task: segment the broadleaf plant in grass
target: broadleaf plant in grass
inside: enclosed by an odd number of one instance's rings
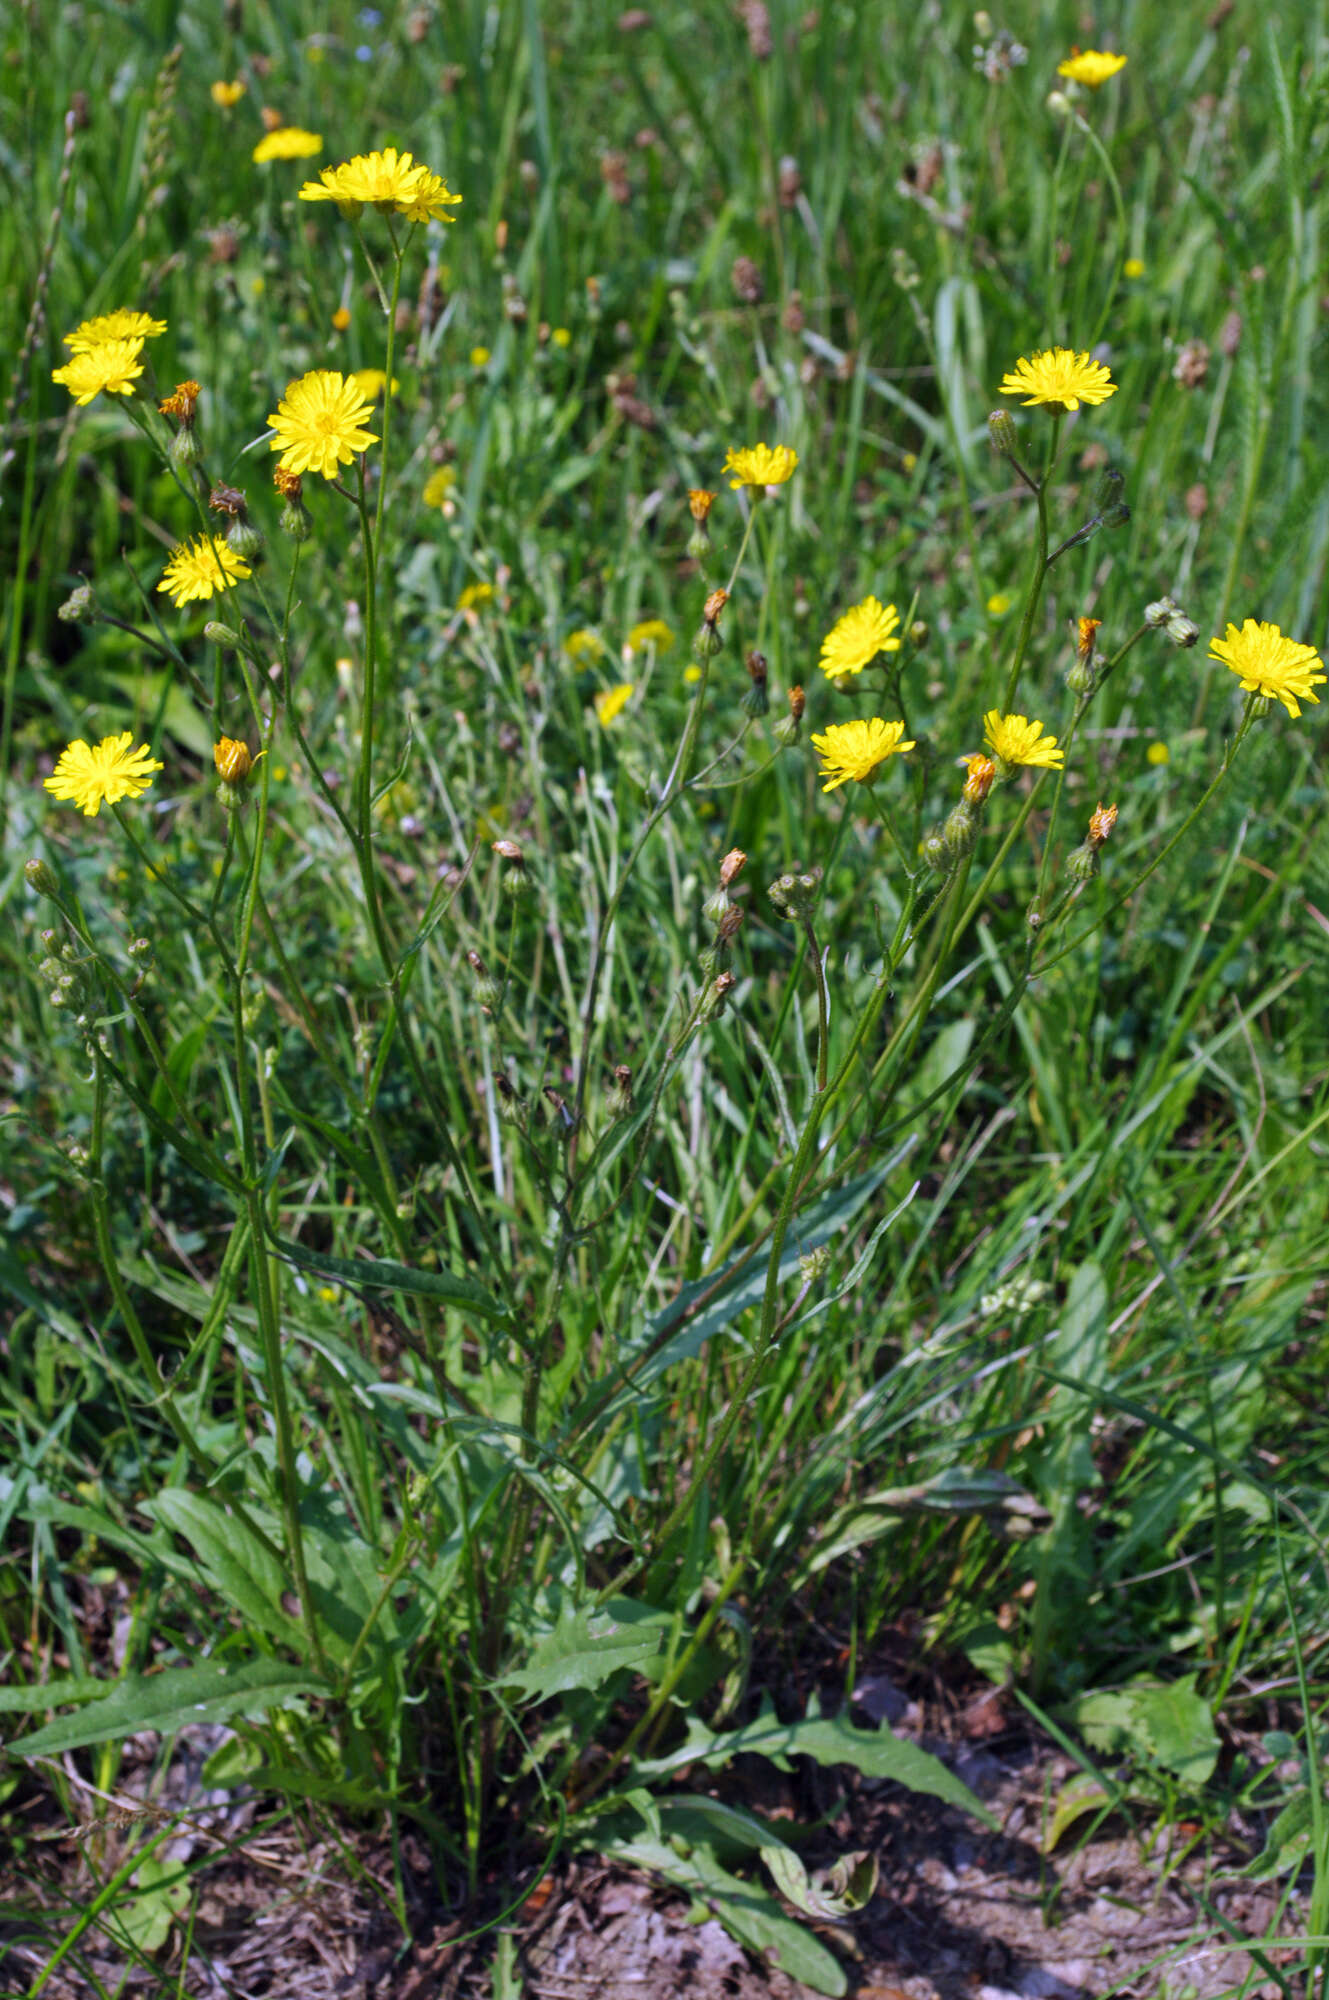
[[[1167,468],[1233,449],[1217,413],[1189,447],[1161,326],[1121,294],[1130,230],[1109,106],[1129,76],[1049,113],[1044,157],[1006,122],[1024,74],[926,70],[930,89],[985,92],[971,234],[952,229],[925,149],[894,223],[900,242],[864,244],[844,135],[801,129],[822,160],[765,187],[783,78],[762,69],[753,155],[736,120],[692,129],[694,80],[662,48],[634,73],[668,102],[667,138],[772,207],[785,259],[781,319],[705,292],[740,215],[710,218],[704,256],[672,236],[692,197],[648,198],[654,276],[623,229],[620,174],[569,195],[530,158],[529,254],[509,259],[485,147],[449,146],[463,200],[404,147],[384,145],[262,199],[263,270],[234,230],[243,334],[215,330],[196,287],[126,253],[105,296],[80,261],[51,267],[80,335],[123,320],[35,381],[80,451],[114,454],[115,528],[80,503],[34,429],[28,531],[77,578],[60,615],[83,648],[77,677],[13,654],[8,825],[28,863],[22,1029],[29,1206],[61,1202],[60,1258],[23,1264],[6,1408],[17,1456],[0,1505],[31,1540],[35,1621],[60,1641],[60,1677],[4,1705],[34,1761],[207,1715],[237,1732],[225,1771],[290,1803],[414,1819],[481,1923],[486,1867],[516,1815],[541,1853],[580,1841],[668,1874],[822,1991],[843,1990],[834,1956],[739,1870],[785,1845],[707,1791],[738,1753],[842,1762],[981,1812],[943,1764],[849,1715],[856,1660],[900,1611],[1086,1729],[1149,1730],[1184,1706],[1196,1784],[1245,1639],[1282,1613],[1262,1543],[1275,1514],[1315,1552],[1325,1509],[1251,1462],[1270,1371],[1308,1305],[1315,1257],[1267,1211],[1323,1132],[1286,929],[1310,872],[1321,654],[1311,641],[1314,571],[1208,562]],[[117,1684],[102,1697],[58,1565],[77,1535],[155,1594]],[[771,1710],[772,1663],[813,1604],[848,1626],[838,1715]],[[1269,341],[1233,348],[1243,547],[1267,467]],[[531,45],[503,18],[494,55],[548,145]],[[1111,254],[1060,260],[1061,233],[1097,201]],[[807,30],[823,94],[845,32],[871,68],[864,26]],[[825,1897],[797,1856],[763,1864],[806,1910]],[[1161,1577],[1192,1542],[1202,1583],[1183,1601]],[[1307,340],[1289,281],[1273,353]],[[15,574],[55,618],[46,577],[15,551]],[[1194,204],[1206,256],[1228,222]],[[585,247],[548,217],[574,198]],[[463,82],[449,118],[485,115]],[[1265,814],[1293,860],[1257,845]]]

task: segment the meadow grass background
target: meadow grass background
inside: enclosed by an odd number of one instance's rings
[[[1312,1764],[1326,1629],[1324,1257],[1329,866],[1319,709],[1261,721],[1225,791],[1125,910],[1039,981],[962,1086],[910,1117],[992,1022],[1022,948],[1041,850],[1022,836],[961,945],[886,1129],[865,1092],[819,1209],[795,1224],[831,1258],[684,1523],[654,1538],[744,1372],[744,1321],[734,1308],[606,1406],[614,1369],[661,1312],[768,1223],[810,1087],[816,996],[764,886],[786,869],[821,867],[834,1033],[844,1037],[901,906],[880,826],[851,787],[829,799],[805,740],[764,770],[786,689],[808,688],[808,724],[873,709],[834,695],[816,671],[822,634],[869,590],[926,621],[909,660],[914,734],[926,733],[926,826],[999,697],[1030,563],[1031,507],[987,444],[997,380],[1021,353],[1103,341],[1119,392],[1070,433],[1055,521],[1081,523],[1105,463],[1126,483],[1129,523],[1100,533],[1052,571],[1019,706],[1054,730],[1065,711],[1073,619],[1120,645],[1165,590],[1201,633],[1193,652],[1150,632],[1094,704],[1069,775],[1064,847],[1100,798],[1122,814],[1097,885],[1102,910],[1170,835],[1217,768],[1234,694],[1204,660],[1227,617],[1273,619],[1298,639],[1325,641],[1324,10],[1022,8],[1007,26],[1030,52],[1004,81],[966,7],[12,6],[0,29],[0,349],[17,364],[3,443],[5,1674],[22,1687],[224,1655],[290,1659],[296,1639],[231,1600],[145,1500],[198,1485],[160,1413],[98,1259],[68,1141],[86,1143],[92,1111],[83,1039],[47,1005],[25,863],[48,856],[106,937],[154,947],[146,1002],[175,1077],[205,1124],[227,1111],[224,992],[207,940],[191,933],[106,816],[85,822],[40,789],[69,738],[133,728],[167,768],[135,809],[142,837],[204,901],[226,844],[210,744],[243,732],[197,614],[162,614],[189,673],[112,625],[57,616],[81,577],[117,617],[141,624],[167,548],[194,528],[178,492],[111,397],[77,414],[49,374],[74,323],[123,303],[168,321],[150,356],[160,390],[203,382],[212,473],[242,487],[269,539],[268,590],[284,589],[264,418],[305,368],[383,366],[383,316],[350,232],[331,208],[301,207],[305,162],[254,166],[260,106],[326,138],[320,164],[389,143],[411,147],[465,200],[407,257],[377,723],[384,777],[405,764],[376,812],[389,921],[404,940],[443,883],[412,975],[426,1105],[398,1048],[380,1082],[380,1155],[356,1107],[383,1021],[357,869],[280,727],[270,769],[266,895],[243,1030],[285,1237],[319,1254],[492,1277],[495,1254],[516,1296],[550,1284],[548,1198],[562,1154],[540,1099],[566,1087],[583,1017],[592,938],[679,741],[705,582],[688,559],[687,488],[718,488],[712,582],[724,581],[743,515],[719,466],[744,441],[792,444],[800,466],[763,506],[713,666],[701,761],[740,733],[748,648],[767,655],[774,706],[735,757],[657,829],[631,876],[594,1017],[589,1126],[603,1131],[612,1065],[645,1090],[710,936],[699,909],[731,847],[747,852],[736,1002],[704,1033],[662,1096],[657,1131],[595,1242],[577,1243],[557,1283],[557,1340],[541,1385],[542,1438],[581,1440],[599,1498],[546,1459],[496,1657],[469,1657],[456,1467],[486,1456],[453,1440],[442,1471],[427,1399],[449,1378],[499,1424],[523,1420],[521,1355],[456,1313],[281,1267],[283,1336],[313,1515],[366,1551],[360,1586],[423,1569],[437,1593],[386,1639],[380,1678],[349,1725],[312,1704],[275,1711],[263,1756],[349,1813],[404,1799],[430,1815],[443,1880],[473,1887],[488,1825],[480,1799],[517,1796],[517,1751],[466,1735],[472,1679],[523,1668],[551,1616],[541,1577],[603,1588],[634,1545],[673,1662],[742,1550],[700,1712],[742,1712],[735,1680],[754,1634],[760,1660],[820,1658],[835,1633],[847,1686],[891,1620],[1010,1684],[1058,1726],[1096,1728],[1118,1792],[1217,1830],[1253,1788],[1252,1731],[1306,1727]],[[217,1473],[266,1520],[276,1475],[245,1283],[209,1323],[229,1214],[217,1190],[123,1096],[105,1131],[116,1251],[155,1350]],[[352,510],[307,490],[296,700],[325,772],[350,772],[363,575]],[[1120,47],[1127,69],[1078,103],[1103,155],[1046,99],[1073,44]],[[537,1709],[538,1754],[562,1782],[577,1742],[624,1726],[609,1700]],[[92,1587],[127,1589],[132,1636],[113,1669],[86,1625]],[[487,1192],[489,1246],[475,1235],[438,1122]],[[522,839],[534,892],[513,906],[488,843]],[[503,1070],[533,1109],[528,1145],[498,1118]],[[470,1771],[466,1828],[434,1808],[458,1764]],[[479,1007],[465,954],[477,951],[502,983],[501,1006]],[[130,1034],[119,1057],[159,1108],[168,1100]],[[673,645],[624,660],[639,621],[661,619]],[[637,688],[607,729],[591,698],[622,679]],[[93,1781],[114,1788],[118,1747],[93,1753]],[[1140,1686],[1184,1692],[1162,1725]],[[1179,355],[1208,346],[1204,379],[1177,377]],[[247,95],[225,111],[208,94],[236,76]]]

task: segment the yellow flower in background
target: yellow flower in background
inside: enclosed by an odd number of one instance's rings
[[[884,607],[876,597],[871,595],[842,615],[822,643],[820,668],[833,682],[859,673],[881,652],[893,652],[900,649],[901,640],[894,636],[900,620],[894,603]]]
[[[247,86],[244,81],[238,79],[233,81],[217,80],[210,85],[210,96],[214,104],[223,109],[230,109],[245,95]]]
[[[1003,617],[1010,611],[1013,600],[1008,593],[996,593],[987,600],[986,608],[988,615],[995,619]]]
[[[313,156],[323,149],[322,136],[298,127],[280,126],[264,134],[252,150],[252,160],[258,164],[274,160],[296,160]]]
[[[1170,753],[1168,745],[1160,740],[1149,743],[1146,753],[1147,762],[1154,766],[1164,766],[1170,762]]]
[[[344,306],[340,306],[334,310],[331,319],[331,323],[334,330],[338,332],[344,332],[351,325],[351,314],[348,308]]]
[[[459,594],[457,608],[463,611],[475,609],[489,603],[494,599],[495,591],[492,583],[485,581],[477,581],[465,586]]]
[[[178,545],[172,552],[157,588],[158,592],[170,594],[177,609],[193,601],[204,601],[251,575],[250,565],[232,551],[224,540],[199,536],[191,543]]]
[[[1118,54],[1093,50],[1077,51],[1057,66],[1057,74],[1096,90],[1125,66],[1128,58]]]
[[[627,705],[635,690],[635,683],[623,682],[610,689],[597,691],[593,698],[594,708],[602,727],[608,728]]]
[[[1021,357],[999,384],[1000,394],[1023,396],[1026,407],[1038,404],[1059,404],[1068,411],[1077,410],[1081,402],[1093,405],[1100,404],[1117,391],[1107,366],[1092,360],[1089,354],[1064,348],[1036,351],[1031,358]]]
[[[824,793],[852,780],[862,783],[871,782],[881,764],[893,755],[915,748],[914,740],[904,740],[904,722],[899,720],[888,722],[875,717],[831,726],[823,734],[813,734],[810,740],[821,761],[820,775],[829,780],[821,787]]]
[[[167,321],[154,319],[147,313],[131,309],[118,309],[81,323],[72,333],[63,337],[63,343],[75,354],[112,342],[138,341],[157,336],[167,330]]]
[[[123,395],[134,394],[134,382],[144,373],[140,357],[143,343],[141,338],[111,340],[75,353],[67,364],[52,371],[52,381],[66,387],[79,406],[85,406],[103,391]]]
[[[447,499],[456,483],[456,474],[453,466],[445,465],[435,469],[426,482],[422,492],[422,499],[425,506],[431,508],[441,507]]]
[[[997,758],[1012,766],[1059,768],[1064,764],[1064,752],[1058,748],[1056,737],[1043,735],[1041,721],[1028,721],[1023,715],[1002,716],[995,708],[984,716],[985,738]]]
[[[551,338],[554,344],[560,348],[565,349],[569,347],[572,341],[572,333],[567,327],[557,326],[552,329]]]
[[[350,372],[347,380],[355,384],[366,401],[372,401],[382,394],[388,379],[385,371],[374,368],[362,368]],[[394,377],[391,384],[391,392],[394,396],[399,392],[400,384],[398,378]]]
[[[478,369],[485,367],[491,358],[491,350],[483,345],[475,345],[470,352],[469,359],[472,366]]]
[[[762,488],[787,482],[798,465],[798,457],[792,448],[782,445],[771,448],[762,443],[755,446],[728,450],[721,472],[734,474],[730,481],[731,489],[736,490],[740,487]]]
[[[1317,648],[1285,637],[1277,625],[1247,618],[1240,629],[1229,622],[1224,639],[1212,638],[1208,656],[1228,666],[1237,675],[1241,689],[1280,701],[1294,720],[1300,713],[1298,701],[1320,702],[1313,688],[1326,680]]]
[[[1123,267],[1123,275],[1128,279],[1137,279],[1144,275],[1146,268],[1145,263],[1141,259],[1133,257],[1125,260]]]
[[[140,797],[164,765],[152,759],[147,745],[132,749],[133,733],[128,731],[120,735],[104,737],[95,747],[78,738],[64,749],[51,776],[44,780],[44,788],[60,801],[74,802],[86,816],[96,817],[103,802],[114,804],[127,797]]]
[[[306,182],[300,190],[300,199],[311,201],[330,200],[347,205],[367,204],[408,216],[411,220],[448,219],[445,210],[462,199],[448,190],[444,181],[423,165],[414,161],[412,153],[390,148],[353,157],[349,162],[321,169],[319,182]]]
[[[607,650],[605,643],[596,632],[585,628],[578,628],[566,636],[563,642],[563,651],[572,661],[595,660],[603,657]]]
[[[281,451],[281,469],[300,474],[313,470],[330,480],[336,477],[339,465],[349,463],[379,438],[362,427],[373,412],[354,381],[335,370],[314,370],[289,385],[276,411],[266,419],[275,434],[269,449]]]
[[[662,619],[654,618],[636,623],[627,634],[627,646],[635,652],[652,646],[659,653],[667,651],[674,643],[674,632]]]
[[[702,668],[693,662],[684,668],[683,677],[685,683],[694,684],[702,680]]]

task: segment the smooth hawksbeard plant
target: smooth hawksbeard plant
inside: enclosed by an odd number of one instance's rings
[[[915,749],[915,742],[904,738],[905,723],[901,720],[888,721],[875,717],[831,726],[823,733],[813,734],[810,740],[821,761],[820,775],[828,781],[821,786],[824,793],[850,781],[870,783],[879,767],[892,756]]]
[[[323,136],[298,127],[281,126],[266,133],[253,148],[252,160],[260,164],[275,160],[286,161],[311,157],[323,150]]]
[[[333,200],[349,211],[368,204],[388,213],[396,212],[413,221],[451,220],[448,210],[460,203],[462,196],[451,192],[442,178],[414,160],[412,154],[388,147],[321,170],[319,182],[306,182],[300,190],[300,199],[310,201]]]
[[[71,333],[63,336],[63,343],[75,354],[92,350],[110,342],[137,341],[141,344],[145,339],[158,336],[167,330],[167,323],[139,310],[122,308],[83,322]]]
[[[1042,724],[1017,714],[1004,715],[994,708],[984,716],[985,738],[998,762],[998,776],[1003,763],[1009,767],[1060,768],[1064,763],[1064,755],[1055,737],[1043,734]]]
[[[1225,664],[1238,678],[1242,690],[1280,701],[1294,720],[1300,715],[1299,701],[1320,702],[1313,689],[1326,681],[1320,656],[1315,647],[1287,638],[1276,624],[1246,618],[1240,629],[1230,622],[1224,638],[1213,637],[1209,648],[1210,657]]]
[[[1094,50],[1077,51],[1058,65],[1057,74],[1096,90],[1125,66],[1127,57],[1113,53]]]
[[[58,800],[75,803],[86,816],[97,817],[102,804],[140,796],[152,782],[153,775],[164,768],[161,762],[153,760],[146,744],[132,749],[133,733],[128,731],[118,735],[105,737],[94,746],[77,738],[61,753],[52,775],[44,780],[44,788]]]
[[[884,607],[875,596],[869,596],[841,616],[823,641],[819,664],[824,674],[833,681],[858,674],[880,653],[898,651],[902,642],[895,636],[900,620],[894,603]]]
[[[338,469],[378,441],[378,436],[362,427],[373,413],[356,380],[333,370],[315,370],[289,384],[282,400],[267,420],[274,433],[269,449],[281,452],[280,469],[294,474],[316,472],[328,480],[336,478]]]
[[[1066,411],[1075,411],[1083,403],[1098,406],[1117,391],[1106,365],[1093,360],[1089,354],[1059,347],[1035,352],[1031,357],[1021,357],[999,384],[1001,394],[1023,397],[1025,406],[1042,405],[1056,406]]]

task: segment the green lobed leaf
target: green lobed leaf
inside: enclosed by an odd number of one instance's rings
[[[671,1616],[623,1597],[613,1597],[597,1608],[565,1609],[552,1631],[536,1644],[527,1663],[503,1676],[501,1684],[515,1686],[536,1701],[572,1689],[596,1689],[622,1668],[641,1670],[658,1654]]]
[[[131,1677],[118,1683],[113,1693],[73,1716],[59,1719],[13,1746],[15,1754],[25,1758],[48,1757],[96,1743],[123,1738],[147,1728],[168,1736],[190,1723],[225,1721],[239,1713],[258,1715],[305,1695],[322,1696],[332,1691],[323,1677],[303,1667],[274,1660],[255,1660],[236,1666],[222,1661]]]

